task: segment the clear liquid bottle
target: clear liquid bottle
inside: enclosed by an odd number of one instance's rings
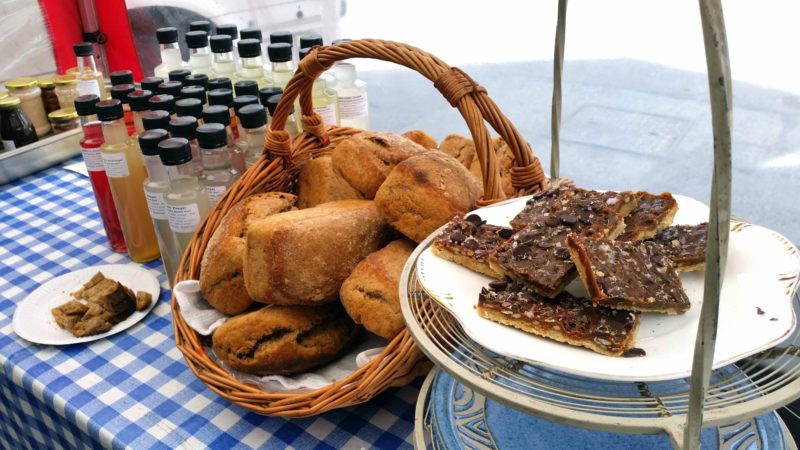
[[[264,73],[261,52],[261,41],[254,39],[243,39],[238,42],[238,51],[240,59],[239,70],[236,75],[237,80],[251,80],[256,82],[259,87],[265,87],[268,83]]]
[[[208,197],[209,205],[213,207],[227,190],[233,182],[237,180],[241,174],[237,169],[231,167],[230,156],[227,145],[227,135],[223,124],[211,123],[197,127],[197,135],[202,155],[203,174],[200,178],[200,183],[205,187]]]
[[[142,186],[147,176],[143,160],[136,140],[129,137],[123,118],[122,102],[113,99],[96,103],[96,111],[102,123],[104,142],[101,148],[102,161],[108,178],[129,256],[135,262],[146,262],[159,258],[159,248],[152,224],[144,212],[148,209]]]
[[[190,54],[188,63],[192,74],[202,74],[209,75],[212,71],[212,61],[211,52],[208,41],[208,34],[204,31],[191,31],[186,34],[186,41]]]
[[[159,85],[166,81],[163,77],[147,77],[140,80],[140,85],[142,90],[147,90],[155,94],[159,94],[158,87]]]
[[[274,115],[278,104],[282,98],[282,94],[278,94],[272,96],[267,99],[267,106],[270,116],[271,129],[279,129],[272,122],[274,119]],[[291,137],[296,137],[299,133],[298,127],[294,115],[294,106],[286,119],[285,128],[284,128]]]
[[[188,76],[184,79],[184,87],[195,86],[199,86],[203,88],[206,92],[208,89],[209,75],[201,73],[195,73]]]
[[[258,96],[259,86],[255,81],[251,80],[239,80],[234,85],[234,92],[236,97],[247,95]]]
[[[131,70],[122,70],[109,73],[110,84],[113,86],[125,84],[134,84],[134,79],[133,74]]]
[[[172,95],[166,94],[160,94],[154,95],[149,99],[149,105],[150,109],[154,111],[158,110],[165,111],[172,115],[174,114],[175,103],[175,99]]]
[[[89,42],[83,42],[74,45],[73,49],[77,59],[78,72],[76,73],[77,87],[79,95],[96,95],[102,99],[109,98],[104,87],[103,74],[97,69],[94,54],[93,44]]]
[[[179,82],[183,84],[186,77],[190,75],[191,71],[188,69],[176,69],[171,71],[170,71],[168,75],[169,81],[174,82]]]
[[[245,28],[241,30],[239,36],[241,40],[250,39],[255,39],[261,42],[263,41],[262,32],[260,28],[256,27],[248,27],[250,28]]]
[[[158,85],[157,92],[158,95],[170,95],[176,100],[180,99],[180,93],[183,87],[182,83],[178,81],[166,81]]]
[[[182,59],[178,42],[178,33],[176,28],[172,27],[164,27],[156,30],[156,36],[160,46],[161,63],[154,68],[154,76],[167,79],[170,71],[177,69],[188,68],[188,66]]]
[[[239,138],[237,142],[244,139],[243,133],[243,126],[239,117],[240,110],[245,106],[252,104],[259,104],[258,97],[253,95],[241,95],[234,98],[233,103],[233,107],[237,119],[238,133]]]
[[[238,47],[239,35],[237,26],[234,24],[221,24],[216,27],[216,35],[226,35],[230,37],[235,60],[239,59],[238,51]]]
[[[321,35],[313,33],[308,34],[304,34],[299,37],[299,46],[301,50],[307,48],[311,48],[315,46],[323,46],[323,39]]]
[[[142,134],[145,130],[142,121],[142,116],[145,112],[150,110],[149,100],[152,95],[151,91],[147,90],[135,90],[128,94],[128,99],[132,112],[134,128],[137,135]]]
[[[200,101],[202,106],[207,103],[207,97],[205,88],[201,86],[185,86],[180,90],[180,95],[181,99],[196,99]],[[177,107],[177,101],[176,104]]]
[[[198,142],[197,130],[198,126],[198,119],[193,116],[177,117],[171,120],[169,126],[170,133],[172,137],[177,137],[186,139],[189,143],[192,154],[192,161],[189,163],[191,167],[191,173],[199,177],[203,172],[203,167],[201,154]]]
[[[230,115],[230,125],[234,142],[239,139],[239,131],[238,120],[235,114],[233,93],[231,89],[227,88],[220,88],[209,91],[207,95],[209,106],[215,106],[219,105],[227,107]]]
[[[322,75],[314,80],[312,88],[312,100],[313,110],[321,116],[325,125],[339,125],[338,102],[338,98],[336,92],[327,88],[325,80]],[[310,48],[302,48],[299,53],[301,61],[306,56]]]
[[[292,60],[292,46],[284,42],[270,44],[267,49],[269,59],[271,63],[272,86],[278,87],[284,89],[294,73],[294,66]]]
[[[148,110],[143,113],[141,117],[142,124],[144,131],[155,129],[163,129],[168,130],[171,117],[167,111],[159,110]]]
[[[225,127],[227,138],[227,144],[230,155],[231,165],[242,173],[244,170],[244,158],[238,147],[231,128],[230,115],[227,107],[223,105],[216,105],[207,107],[203,111],[203,120],[204,124],[217,123]]]
[[[258,94],[259,102],[265,107],[267,107],[267,103],[269,98],[275,95],[282,94],[283,90],[280,88],[272,86],[274,87],[270,87],[264,88],[259,89]],[[269,116],[267,122],[269,125]]]
[[[334,67],[334,71],[336,82],[334,89],[338,97],[338,102],[339,124],[342,126],[351,127],[366,130],[370,130],[370,123],[366,83],[358,79],[355,66],[350,63],[337,63]]]
[[[175,111],[176,118],[184,117],[188,116],[189,117],[195,118],[199,126],[202,116],[203,104],[198,98],[184,98],[176,102]]]
[[[212,26],[211,22],[204,20],[200,20],[196,21],[190,22],[189,27],[189,32],[196,31],[203,31],[207,33],[207,34],[211,34]]]
[[[242,137],[237,143],[244,157],[246,169],[252,167],[259,159],[263,152],[264,139],[267,131],[266,127],[267,121],[266,109],[260,104],[251,104],[244,106],[238,110],[238,114],[243,131]]]
[[[132,84],[119,84],[117,85],[113,85],[110,91],[112,99],[117,99],[122,103],[124,115],[124,120],[128,129],[129,134],[135,134],[136,132],[133,118],[132,109],[129,103],[128,95],[135,90],[135,86]]]
[[[283,31],[281,30],[270,33],[270,44],[283,43],[287,44],[293,47],[294,43],[293,34],[288,31]],[[295,63],[297,62],[296,58],[291,58]]]
[[[112,250],[123,253],[127,251],[119,219],[101,156],[101,147],[104,141],[102,131],[102,125],[96,116],[95,105],[100,101],[96,95],[79,96],[75,99],[74,106],[79,116],[83,133],[83,137],[80,143],[81,151],[106,235]]]
[[[210,207],[206,190],[199,182],[198,177],[192,173],[191,161],[192,157],[191,149],[187,140],[183,138],[172,138],[161,141],[158,145],[161,161],[166,168],[169,181],[169,188],[165,196],[165,200],[170,227],[175,237],[179,256],[183,255],[199,225],[209,212]]]
[[[232,49],[231,37],[227,35],[216,35],[209,38],[212,55],[212,72],[215,77],[223,77],[231,79],[235,77],[236,69],[236,61]]]
[[[169,188],[169,182],[166,169],[161,162],[158,143],[170,137],[165,129],[153,129],[145,132],[139,136],[138,140],[149,177],[144,181],[143,186],[149,212],[156,236],[163,264],[171,287],[174,285],[174,279],[178,269],[180,258],[175,237],[170,228],[165,201],[165,196]]]

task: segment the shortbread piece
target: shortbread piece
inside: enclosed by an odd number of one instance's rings
[[[620,241],[638,241],[652,237],[656,232],[665,228],[671,225],[675,214],[678,209],[677,203],[670,193],[664,193],[656,195],[645,192],[637,192],[638,204],[625,218],[625,229],[623,233],[616,238]]]
[[[671,226],[656,233],[654,237],[648,240],[662,244],[665,251],[675,269],[679,271],[691,271],[704,269],[705,264],[708,227],[707,222],[696,225],[681,225]]]
[[[515,232],[511,229],[488,224],[476,214],[470,214],[465,218],[457,217],[450,221],[443,232],[434,240],[432,248],[433,253],[442,258],[491,277],[503,279],[503,276],[489,266],[489,257],[497,248],[503,242],[510,238]]]
[[[542,297],[521,284],[502,281],[495,281],[481,291],[477,308],[478,313],[481,317],[537,335],[576,346],[582,346],[602,354],[612,356],[620,356],[634,346],[640,322],[640,313],[617,310],[601,306],[595,307],[588,299],[575,297],[565,291],[553,299]]]
[[[681,282],[662,246],[654,242],[646,241],[633,243],[623,242],[614,242],[607,239],[588,239],[572,234],[567,237],[566,244],[579,272],[581,278],[594,304],[622,310],[681,314],[690,308],[690,302],[682,287]]]

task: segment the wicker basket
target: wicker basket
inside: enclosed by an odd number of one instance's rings
[[[296,73],[287,86],[265,141],[265,149],[263,157],[235,183],[212,210],[197,231],[181,261],[176,280],[197,279],[203,254],[210,238],[222,218],[233,205],[251,194],[273,191],[291,192],[299,169],[303,162],[329,151],[334,144],[363,131],[356,129],[323,125],[321,117],[312,111],[311,92],[313,81],[337,61],[357,57],[373,58],[397,63],[417,71],[429,79],[451,105],[457,108],[466,121],[475,142],[482,169],[485,195],[478,203],[486,205],[503,199],[495,156],[484,120],[498,132],[509,146],[515,157],[515,165],[510,172],[517,196],[544,189],[545,179],[540,162],[532,153],[528,144],[481,87],[459,69],[452,68],[437,58],[414,47],[394,42],[375,40],[359,40],[326,47],[316,47],[302,60]],[[289,417],[303,417],[367,401],[389,387],[406,385],[416,377],[427,372],[431,365],[405,330],[393,339],[380,355],[347,377],[315,391],[306,393],[283,393],[265,392],[261,388],[238,381],[220,367],[204,353],[202,339],[182,318],[180,309],[173,296],[172,305],[176,343],[195,375],[217,393],[232,402],[260,414]],[[292,140],[283,127],[299,94],[304,132]]]

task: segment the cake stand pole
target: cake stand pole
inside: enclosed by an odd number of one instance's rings
[[[550,177],[551,187],[558,187],[559,183],[559,167],[560,161],[559,157],[561,110],[561,99],[562,93],[561,84],[564,54],[566,14],[568,0],[559,0],[557,25],[554,54],[553,77],[553,90],[551,116],[551,148]]]
[[[714,162],[709,219],[703,304],[696,338],[690,392],[690,399],[683,441],[683,449],[699,449],[705,398],[712,366],[718,323],[720,293],[727,255],[730,224],[731,184],[731,151],[732,97],[730,67],[725,27],[720,0],[699,0],[704,40],[712,115]],[[671,433],[675,445],[676,436]]]

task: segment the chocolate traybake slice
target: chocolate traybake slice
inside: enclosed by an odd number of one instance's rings
[[[510,222],[511,227],[515,230],[519,230],[532,223],[544,216],[548,215],[556,200],[565,199],[569,198],[575,194],[575,189],[570,187],[560,187],[558,188],[552,188],[535,194],[527,201],[523,210],[514,217]]]
[[[581,278],[594,304],[622,310],[681,314],[690,308],[690,303],[679,278],[662,246],[652,241],[632,242],[614,242],[607,239],[589,239],[572,234],[567,237],[566,244],[579,272]]]
[[[624,218],[625,228],[623,233],[616,238],[620,241],[636,241],[646,239],[651,237],[658,231],[671,225],[675,214],[678,208],[677,202],[670,193],[664,193],[656,195],[645,192],[636,193],[638,200],[637,206]]]
[[[433,240],[432,250],[435,255],[485,275],[496,278],[504,277],[489,266],[489,257],[498,247],[502,243],[512,236],[515,231],[511,229],[488,224],[476,214],[470,214],[466,218],[456,217],[450,221],[441,234]]]
[[[671,226],[658,232],[651,238],[648,241],[656,242],[662,245],[674,268],[679,271],[690,271],[703,269],[705,265],[708,226],[707,222],[696,225],[681,225]]]
[[[595,307],[588,299],[577,298],[564,291],[553,299],[542,297],[521,284],[502,281],[493,281],[488,288],[483,288],[479,295],[477,310],[481,317],[534,334],[576,346],[582,346],[602,354],[612,356],[620,356],[627,350],[633,347],[640,322],[640,314],[603,307]]]
[[[549,215],[557,217],[564,223],[572,227],[575,232],[583,236],[616,238],[625,228],[624,218],[636,207],[637,201],[636,195],[629,191],[623,192],[606,191],[604,192],[580,189],[576,189],[573,195],[560,197],[552,203]]]

